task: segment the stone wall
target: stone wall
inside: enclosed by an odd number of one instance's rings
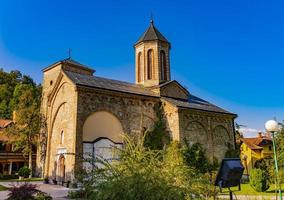
[[[180,127],[178,121],[179,123],[179,117],[178,108],[175,106],[174,106],[166,101],[162,101],[163,108],[163,112],[164,118],[166,125],[168,133],[169,133],[172,140],[180,141]]]
[[[212,161],[215,156],[219,161],[224,157],[226,152],[228,149],[228,144],[232,145],[233,148],[235,144],[234,141],[233,117],[234,116],[220,113],[206,112],[196,110],[192,110],[186,109],[188,110],[180,110],[179,114],[180,136],[182,141],[184,138],[191,144],[198,142],[206,149],[208,158]]]
[[[78,87],[78,99],[77,114],[78,112],[77,121],[76,150],[77,154],[83,154],[83,140],[82,142],[83,134],[83,129],[84,123],[89,116],[94,113],[99,111],[103,111],[108,112],[115,116],[121,123],[124,134],[135,135],[139,134],[146,129],[151,128],[156,120],[157,116],[154,107],[158,104],[159,100],[158,98],[153,98],[147,97],[121,93],[110,91],[90,88]]]
[[[46,119],[48,127],[47,131],[48,135],[47,149],[46,153],[45,166],[45,175],[51,179],[55,179],[59,180],[63,177],[59,177],[58,166],[58,160],[60,156],[64,156],[65,160],[65,180],[69,180],[73,179],[73,172],[75,157],[75,138],[76,134],[75,130],[76,124],[76,112],[77,102],[76,88],[70,80],[64,76],[62,76],[60,81],[57,86],[53,91],[54,94],[52,98],[48,100],[47,104]]]

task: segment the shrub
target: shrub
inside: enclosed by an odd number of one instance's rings
[[[36,195],[34,199],[37,200],[52,200],[52,197],[47,194],[43,192],[39,191]]]
[[[217,159],[214,158],[213,163],[212,163],[207,159],[205,150],[200,143],[194,143],[194,144],[190,146],[188,141],[186,140],[183,142],[185,143],[185,147],[183,149],[183,154],[187,165],[197,170],[197,172],[202,173],[200,174],[208,173],[212,173],[212,172],[217,170],[219,164],[218,163]]]
[[[6,180],[13,179],[17,179],[20,177],[17,175],[6,175],[0,174],[0,180]]]
[[[79,190],[75,191],[69,191],[68,194],[68,198],[73,199],[78,199],[86,197],[85,196],[85,191],[83,190]]]
[[[18,172],[18,175],[21,177],[28,178],[31,173],[31,168],[30,170],[27,166],[23,166],[25,167],[20,168]]]
[[[135,200],[180,200],[197,199],[202,197],[202,192],[204,189],[204,184],[209,184],[209,182],[203,181],[202,177],[197,175],[196,171],[192,168],[186,165],[179,142],[173,142],[164,150],[152,150],[149,148],[144,146],[144,138],[135,140],[125,136],[125,147],[118,151],[120,159],[110,164],[104,160],[98,159],[89,163],[96,163],[100,162],[104,167],[99,169],[95,164],[93,171],[89,172],[82,171],[83,178],[77,179],[83,181],[83,189],[75,193],[71,192],[68,196],[76,198],[83,196],[85,199],[116,200]]]
[[[265,171],[261,169],[252,169],[250,172],[250,184],[253,189],[258,192],[263,192],[269,189],[269,180],[268,173]]]
[[[33,200],[35,199],[34,196],[37,192],[40,192],[36,189],[37,187],[37,186],[33,184],[25,183],[24,184],[19,186],[20,187],[14,186],[8,189],[9,193],[8,195],[8,199],[6,200]]]

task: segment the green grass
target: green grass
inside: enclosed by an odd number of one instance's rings
[[[25,179],[21,179],[23,180],[15,179],[9,179],[1,180],[0,178],[0,182],[24,182],[39,181],[43,181],[43,178],[29,178]]]
[[[0,185],[0,191],[4,191],[8,189],[8,188],[2,185]]]
[[[231,190],[237,195],[247,195],[264,196],[275,196],[275,185],[273,184],[271,184],[269,189],[267,191],[263,192],[256,192],[249,184],[242,184],[241,187],[241,191],[238,191],[238,187],[232,187]],[[229,193],[228,189],[223,189],[222,193],[219,194],[229,194]],[[281,185],[282,191],[283,193],[284,191],[284,184]]]

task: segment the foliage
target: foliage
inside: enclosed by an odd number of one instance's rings
[[[0,174],[0,181],[7,180],[16,179],[17,181],[19,177],[20,176],[16,175],[11,174],[13,175],[4,174]]]
[[[277,176],[275,175],[275,168],[274,162],[272,165],[271,163],[270,172],[271,176],[275,179],[277,177],[277,181],[280,183],[284,183],[284,148],[284,129],[283,124],[281,130],[281,131],[275,135],[275,141],[277,152],[277,157],[279,172]]]
[[[14,186],[8,189],[9,191],[8,197],[7,200],[33,200],[35,199],[34,195],[38,192],[37,187],[36,185],[27,183],[25,183],[19,186],[20,187]]]
[[[158,200],[177,200],[196,199],[201,198],[206,187],[209,183],[202,177],[197,175],[196,171],[192,168],[186,165],[183,155],[183,150],[178,142],[172,142],[165,150],[152,150],[144,146],[144,137],[137,140],[125,136],[125,145],[123,149],[118,151],[120,159],[111,164],[102,159],[88,160],[89,164],[98,163],[103,164],[103,168],[98,168],[95,164],[93,170],[87,172],[82,169],[81,177],[77,179],[83,183],[83,190],[79,192],[87,199],[114,200]],[[78,195],[72,193],[70,196]]]
[[[39,191],[39,193],[38,191],[34,199],[37,200],[52,200],[52,197],[49,195],[43,192]]]
[[[40,128],[42,124],[42,119],[40,113],[41,87],[32,85],[19,84],[15,86],[14,97],[12,104],[14,101],[14,108],[16,112],[16,123],[4,130],[3,134],[9,137],[9,141],[13,146],[13,151],[21,151],[25,155],[29,155],[29,168],[32,169],[32,153],[35,146],[37,146],[38,142]]]
[[[72,191],[72,190],[68,192],[68,198],[73,199],[80,199],[86,196],[85,193],[85,191],[84,190]]]
[[[192,167],[198,171],[196,172],[203,173],[209,173],[213,171],[217,170],[217,169],[219,165],[217,160],[215,159],[214,158],[213,163],[210,162],[206,156],[206,152],[202,145],[198,143],[194,143],[194,144],[190,146],[188,142],[185,139],[185,145],[183,150],[183,154],[185,158],[185,160],[188,166]]]
[[[231,143],[227,143],[227,151],[225,153],[225,157],[228,158],[239,158],[240,156],[240,144],[236,144],[236,148],[235,149]]]
[[[265,171],[261,169],[252,169],[250,172],[250,184],[251,186],[254,190],[259,192],[263,192],[269,189],[269,180],[268,173]]]
[[[32,79],[28,76],[20,74],[22,73],[20,72],[15,70],[8,73],[9,72],[4,72],[3,69],[0,69],[0,118],[8,119],[12,118],[12,114],[15,109],[16,104],[15,95],[14,97],[15,88],[19,85],[27,85],[36,86],[36,85]]]
[[[27,166],[23,166],[25,167],[20,168],[18,172],[19,176],[27,178],[27,176],[28,178],[31,173],[31,168],[30,170]]]
[[[154,125],[153,130],[146,130],[145,135],[144,146],[149,148],[153,150],[162,150],[167,145],[170,143],[170,137],[168,132],[167,132],[165,123],[162,112],[162,106],[158,106],[154,109],[156,110],[157,118],[158,118]]]

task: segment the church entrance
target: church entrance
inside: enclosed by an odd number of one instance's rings
[[[59,172],[58,177],[59,175],[58,180],[61,182],[65,182],[65,159],[64,155],[60,155],[58,162],[58,174]]]
[[[117,117],[110,113],[103,111],[99,111],[101,112],[96,112],[89,116],[86,120],[83,126],[83,150],[85,158],[93,158],[89,160],[94,160],[95,163],[85,163],[84,165],[86,169],[92,169],[96,164],[97,168],[101,166],[100,162],[97,162],[96,159],[105,162],[111,162],[118,158],[116,153],[117,149],[122,148],[122,137],[123,131],[122,126],[120,122]]]
[[[118,150],[122,148],[122,143],[115,143],[109,139],[107,138],[100,138],[98,139],[92,143],[85,143],[83,144],[84,148],[84,156],[86,159],[90,159],[91,160],[88,162],[84,163],[85,169],[91,170],[94,166],[98,167],[102,167],[102,163],[100,162],[106,162],[110,163],[113,161],[118,159]],[[91,163],[89,162],[94,161]]]

